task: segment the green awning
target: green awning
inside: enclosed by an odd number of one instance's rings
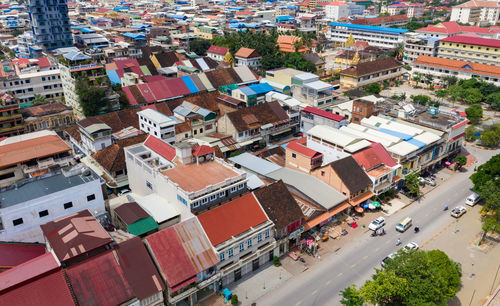
[[[129,233],[133,234],[134,235],[139,236],[148,232],[154,230],[158,228],[158,225],[152,216],[145,218],[137,221],[131,224],[127,227]]]
[[[374,200],[371,204],[377,208],[379,208],[381,206],[380,202],[375,201]]]

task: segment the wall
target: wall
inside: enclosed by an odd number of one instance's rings
[[[292,150],[287,148],[286,151],[286,167],[306,173],[309,173],[311,169],[311,159],[308,157],[298,153]],[[295,155],[295,157],[292,156]]]
[[[313,170],[310,174],[326,183],[349,198],[350,198],[350,194],[349,190],[331,167],[327,165],[327,166]]]

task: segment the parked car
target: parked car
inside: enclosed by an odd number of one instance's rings
[[[466,209],[464,206],[458,206],[451,210],[451,216],[458,218],[464,214],[465,214],[467,210]]]
[[[436,183],[434,179],[430,177],[427,177],[423,180],[425,180],[425,183],[431,186],[436,186]]]
[[[426,183],[426,179],[422,177],[418,177],[418,180],[421,185],[425,185]]]
[[[403,249],[409,251],[415,251],[419,249],[419,245],[418,244],[414,242],[409,242],[411,243],[406,244]]]
[[[474,206],[480,199],[480,195],[474,192],[472,194],[467,197],[466,201],[465,201],[467,205],[472,206]]]
[[[303,137],[303,133],[301,132],[297,132],[292,135],[295,137]]]
[[[392,260],[397,254],[398,253],[395,252],[391,253],[382,260],[381,265],[384,266],[387,262],[388,260]]]
[[[380,228],[384,226],[385,224],[385,219],[382,217],[378,217],[378,218],[374,220],[370,223],[368,228],[371,230],[375,231]]]
[[[131,192],[129,189],[125,189],[121,190],[118,194],[118,196],[122,196]]]

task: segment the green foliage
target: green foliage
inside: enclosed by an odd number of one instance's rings
[[[368,93],[373,94],[379,94],[381,92],[381,88],[379,83],[374,83],[370,84],[365,87],[365,91]]]
[[[480,139],[482,144],[486,146],[493,147],[497,146],[500,142],[500,124],[494,124],[486,129],[481,135]]]
[[[446,98],[448,95],[448,91],[443,89],[438,89],[435,93],[436,97],[440,99]]]
[[[79,103],[84,115],[87,117],[97,115],[101,109],[107,106],[106,91],[106,87],[91,87],[87,78],[79,78],[76,83],[76,92],[79,98]]]
[[[416,197],[419,197],[420,195],[420,183],[418,179],[418,173],[411,173],[405,176],[405,183],[407,190],[408,188],[408,193]]]
[[[494,110],[500,110],[500,90],[499,92],[495,92],[490,94],[486,96],[485,102],[491,106]]]
[[[297,69],[302,71],[311,72],[315,72],[316,70],[316,66],[310,61],[305,60],[304,55],[296,52],[292,53],[287,53],[284,57],[284,66],[291,68]]]
[[[232,294],[231,300],[231,304],[233,305],[237,305],[239,303],[238,296],[236,294]]]
[[[393,271],[384,271],[378,270],[371,280],[367,281],[361,289],[362,296],[370,303],[384,305],[391,305],[400,304],[402,299],[401,297],[407,295],[409,291],[408,283],[406,279],[396,276]]]
[[[412,99],[414,103],[422,105],[427,105],[431,103],[431,98],[429,96],[425,95],[419,95],[413,96],[412,94],[411,99]]]
[[[205,55],[207,50],[210,48],[211,44],[209,40],[201,39],[198,38],[196,39],[191,40],[189,44],[190,50],[200,56],[201,56]]]
[[[11,34],[15,37],[19,36],[19,35],[23,34],[23,31],[22,31],[18,29],[14,29]]]
[[[412,69],[412,67],[410,65],[406,64],[402,67],[405,69],[409,71],[413,70]]]
[[[405,24],[404,28],[409,30],[410,31],[414,31],[421,28],[426,27],[427,25],[426,23],[414,21],[410,21]]]
[[[469,107],[465,109],[466,115],[467,115],[467,119],[473,123],[480,121],[483,116],[483,110],[480,104],[474,104]]]
[[[469,104],[473,104],[481,102],[484,98],[481,92],[478,88],[466,88],[464,92],[464,101]]]
[[[458,80],[459,79],[455,76],[445,76],[443,79],[443,80],[447,87],[452,86],[457,84]]]
[[[474,126],[469,126],[468,128],[467,126],[465,133],[465,137],[467,141],[471,141],[475,140],[476,136],[475,135],[477,131],[476,127]]]
[[[280,266],[281,264],[280,259],[276,256],[274,256],[273,259],[273,264],[277,266]]]
[[[130,104],[128,99],[126,95],[123,91],[120,91],[118,92],[119,96],[119,100],[120,108],[121,110],[126,109],[130,107]]]
[[[456,162],[455,166],[455,170],[461,169],[465,164],[466,166],[467,160],[466,156],[462,155],[459,155],[455,157],[455,162]]]
[[[339,292],[342,297],[343,298],[339,301],[342,305],[351,306],[362,306],[364,302],[364,298],[362,297],[361,292],[357,289],[355,285],[352,285]]]
[[[31,102],[35,105],[44,104],[46,101],[46,97],[42,95],[38,94],[36,94],[35,93],[34,98]]]

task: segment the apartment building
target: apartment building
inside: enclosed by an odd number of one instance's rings
[[[490,1],[472,0],[453,7],[450,17],[450,21],[456,21],[461,23],[470,24],[488,24],[493,25],[497,23],[500,18],[500,4],[496,1]]]
[[[338,94],[333,89],[331,84],[321,81],[317,75],[310,73],[304,73],[293,76],[291,81],[292,85],[291,89],[292,97],[304,104],[321,109],[327,108],[335,103],[338,98]]]
[[[335,128],[339,128],[348,124],[348,120],[343,116],[338,115],[327,111],[308,106],[300,111],[301,117],[300,116],[301,132],[306,132],[313,127],[317,125],[324,125],[329,126]]]
[[[355,41],[366,41],[369,45],[389,49],[394,48],[399,44],[404,42],[405,38],[405,33],[409,31],[405,29],[390,28],[342,23],[330,23],[326,35],[327,39],[334,42],[343,43],[352,35]]]
[[[489,38],[497,38],[500,33],[500,29],[494,27],[490,27],[468,26],[460,25],[454,21],[448,22],[442,22],[435,25],[429,25],[423,28],[415,30],[416,32],[426,37],[442,38],[446,38],[450,36],[463,34],[470,33],[474,33],[482,37]]]
[[[423,55],[426,56],[435,57],[437,54],[439,42],[438,38],[427,37],[425,38],[414,38],[406,40],[404,46],[404,52],[403,61],[408,64],[416,60],[419,56]]]
[[[491,39],[479,37],[472,37],[468,35],[454,35],[440,40],[437,52],[437,57],[449,59],[458,60],[488,65],[500,66],[500,40],[496,39]]]
[[[0,196],[2,200],[2,205],[0,209],[0,241],[32,242],[44,243],[45,239],[39,226],[46,223],[72,214],[87,209],[95,213],[99,213],[105,211],[100,177],[86,168],[80,167],[53,172],[30,178],[25,179],[13,185],[0,189]]]
[[[400,26],[404,26],[409,20],[408,16],[404,14],[403,15],[385,16],[372,18],[367,16],[365,17],[361,16],[350,21],[350,23],[359,25],[372,26],[385,27]]]
[[[183,123],[189,128],[189,135],[193,137],[201,137],[212,134],[216,132],[216,121],[217,115],[216,113],[187,101],[184,101],[172,111],[174,114],[174,118]],[[188,138],[185,134],[183,138]],[[181,137],[183,135],[178,135]]]
[[[365,86],[374,83],[398,79],[402,73],[402,65],[393,58],[386,58],[370,62],[365,62],[344,70],[340,71],[340,83],[342,87],[349,88],[355,88]]]
[[[176,140],[175,129],[175,125],[180,122],[176,118],[171,116],[167,116],[153,109],[146,109],[137,113],[139,120],[140,130],[144,133],[146,133],[158,138],[168,143],[173,144]]]
[[[324,9],[324,13],[326,18],[331,20],[336,21],[342,18],[348,17],[350,12],[348,4],[344,2],[332,2],[327,4],[326,4],[323,9]]]
[[[254,194],[250,193],[223,205],[206,212],[197,217],[219,257],[219,262],[217,265],[217,271],[219,271],[222,285],[225,286],[231,283],[239,280],[245,275],[256,270],[265,263],[273,260],[275,253],[276,244],[274,238],[275,226],[268,218]]]
[[[260,66],[260,61],[262,57],[255,49],[251,49],[243,47],[236,52],[234,56],[237,62],[237,66],[247,66],[256,68]]]
[[[56,131],[60,131],[74,124],[74,116],[71,108],[60,102],[55,102],[51,103],[43,104],[24,108],[21,111],[25,124],[25,132],[28,133],[48,129]]]
[[[25,126],[24,122],[19,105],[2,105],[0,108],[0,137],[8,137],[24,133]],[[6,98],[4,94],[2,98]]]
[[[81,145],[80,149],[87,155],[91,155],[111,145],[112,141],[111,132],[112,128],[97,118],[95,117],[91,117],[85,119],[78,122],[77,123],[81,137]]]
[[[422,17],[425,9],[425,4],[421,3],[393,3],[387,7],[387,11],[391,16],[405,14],[409,18],[417,18]]]
[[[487,65],[457,60],[447,59],[436,57],[420,56],[411,64],[412,68],[412,73],[432,74],[435,77],[434,82],[439,83],[444,80],[447,76],[453,75],[460,79],[466,80],[475,77],[494,84],[500,87],[500,74],[498,70],[498,65]]]
[[[53,131],[40,131],[17,136],[12,136],[4,140],[0,141],[0,187],[8,186],[22,180],[52,171],[53,170],[70,165],[72,159],[71,148],[67,146],[63,140]]]
[[[222,47],[212,45],[207,51],[207,56],[220,63],[221,62],[223,61],[227,53],[228,54],[229,53],[229,49]]]

